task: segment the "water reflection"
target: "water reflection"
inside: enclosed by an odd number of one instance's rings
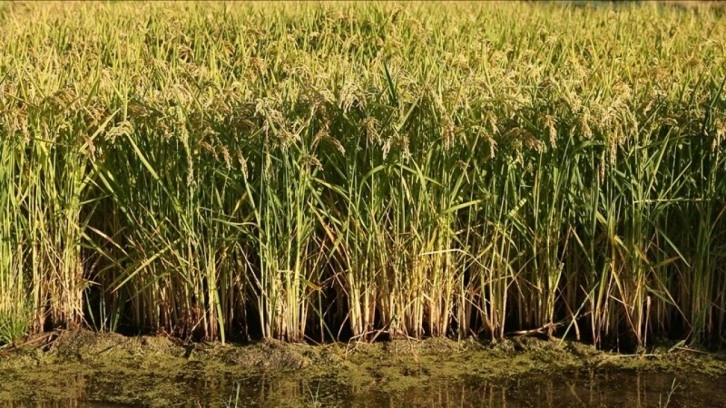
[[[612,371],[576,371],[557,376],[531,375],[502,382],[490,383],[473,377],[443,381],[414,381],[403,387],[387,384],[354,387],[325,378],[303,380],[294,376],[266,375],[245,378],[199,379],[169,385],[183,391],[178,401],[168,401],[170,405],[192,407],[218,407],[233,406],[244,407],[466,407],[516,408],[521,407],[601,407],[624,406],[637,408],[670,406],[726,407],[726,379],[696,375],[688,376],[659,373]],[[113,388],[99,388],[99,382],[87,379],[85,394],[49,401],[21,401],[0,403],[2,407],[69,408],[114,408],[122,406],[93,401],[114,401]],[[138,400],[133,406],[155,403],[163,406],[163,402]]]

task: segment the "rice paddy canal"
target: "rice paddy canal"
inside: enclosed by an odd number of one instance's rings
[[[359,395],[350,387],[335,381],[325,380],[269,379],[264,376],[251,377],[239,382],[239,387],[228,383],[199,389],[190,384],[180,384],[181,388],[190,388],[185,397],[172,406],[205,407],[284,407],[508,407],[608,407],[626,404],[631,407],[723,407],[726,396],[723,383],[710,378],[672,375],[663,373],[645,373],[630,371],[575,371],[544,378],[533,376],[502,382],[482,382],[474,380],[452,380],[421,384],[398,392],[374,391]],[[97,390],[83,399],[63,399],[45,402],[31,401],[17,401],[0,404],[4,407],[26,407],[121,408],[139,405],[104,402],[103,390]],[[218,401],[216,405],[209,400]]]
[[[459,342],[442,339],[415,341],[399,340],[381,343],[309,345],[267,341],[244,345],[212,343],[182,344],[173,339],[160,337],[134,337],[78,331],[62,332],[0,355],[0,407],[325,407],[610,407],[626,403],[630,407],[726,407],[726,356],[699,351],[680,345],[653,349],[638,355],[604,352],[583,344],[531,338],[512,338],[494,343],[469,340]]]

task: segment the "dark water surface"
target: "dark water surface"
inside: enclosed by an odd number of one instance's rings
[[[391,384],[367,385],[364,390],[326,378],[300,379],[292,375],[262,375],[216,381],[184,381],[177,384],[156,384],[150,380],[149,386],[177,387],[183,396],[174,401],[156,401],[156,405],[187,407],[452,407],[635,407],[726,407],[726,378],[691,375],[628,371],[577,371],[554,376],[534,375],[492,383],[484,382],[475,378],[430,382],[415,380],[403,387],[390,387]],[[107,408],[145,405],[143,400],[131,405],[114,404],[106,401],[113,401],[123,383],[101,378],[85,378],[86,398],[51,401],[20,401],[0,403],[3,407],[56,407],[60,408],[81,407]]]

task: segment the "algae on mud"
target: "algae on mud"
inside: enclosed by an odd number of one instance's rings
[[[444,389],[455,384],[488,384],[501,387],[514,386],[522,381],[538,381],[555,376],[584,377],[625,370],[686,377],[698,377],[726,387],[726,355],[682,349],[655,349],[644,355],[626,355],[601,351],[581,343],[523,337],[507,339],[499,342],[461,341],[434,338],[421,341],[398,340],[387,342],[313,345],[266,341],[246,345],[213,343],[183,344],[171,338],[156,336],[125,337],[117,334],[101,334],[88,331],[60,331],[46,338],[11,350],[0,350],[0,404],[21,401],[40,402],[73,399],[155,407],[178,406],[223,406],[238,383],[263,393],[253,396],[245,405],[259,405],[258,398],[285,405],[280,396],[263,394],[294,394],[300,400],[333,392],[363,401],[389,396],[395,398],[432,387]]]

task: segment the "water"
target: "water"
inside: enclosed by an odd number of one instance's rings
[[[588,371],[582,370],[552,376],[530,375],[499,382],[484,382],[473,377],[431,382],[414,380],[403,387],[397,387],[393,384],[368,384],[358,385],[342,384],[330,378],[299,379],[292,375],[256,375],[239,378],[202,379],[184,380],[174,384],[159,384],[149,378],[148,387],[167,388],[176,392],[159,393],[163,395],[177,395],[171,400],[157,399],[153,401],[137,401],[132,405],[112,404],[125,386],[121,378],[77,378],[84,383],[85,395],[51,401],[35,400],[0,402],[0,407],[77,408],[115,408],[153,404],[159,406],[200,407],[450,407],[631,407],[635,408],[648,407],[726,407],[726,378],[651,372],[621,371]],[[74,381],[65,377],[64,381]]]

